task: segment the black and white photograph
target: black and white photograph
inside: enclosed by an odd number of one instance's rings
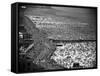
[[[21,73],[32,72],[36,72],[55,71],[59,71],[75,70],[88,69],[92,69],[97,68],[97,8],[95,7],[75,6],[60,5],[44,4],[40,4],[22,3],[18,3],[17,13],[18,12],[15,23],[16,22],[17,22],[16,31],[17,31],[15,36],[16,36],[17,41],[16,43],[17,49],[14,55],[16,55],[16,58],[15,63],[17,66],[17,72]]]

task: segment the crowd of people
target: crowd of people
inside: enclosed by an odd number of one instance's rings
[[[72,43],[67,43],[64,45],[60,47],[57,47],[57,48],[52,57],[50,58],[56,61],[57,63],[58,64],[66,68],[73,68],[75,67],[72,66],[76,63],[80,64],[76,67],[74,68],[77,68],[81,67],[85,68],[94,67],[94,63],[96,59],[96,43],[94,42],[76,42]]]
[[[27,48],[26,48],[22,46],[21,46],[19,50],[21,51],[20,55],[24,54],[21,52],[24,52],[26,56],[32,59],[33,61],[34,59],[33,63],[39,64],[40,63],[46,63],[41,66],[43,66],[47,64],[49,65],[52,65],[45,61],[47,60],[47,62],[49,58],[53,59],[58,65],[60,65],[65,68],[77,68],[81,67],[85,68],[94,67],[95,62],[96,58],[96,42],[94,41],[76,42],[78,41],[74,42],[70,42],[62,43],[63,45],[58,47],[54,46],[54,43],[50,42],[48,38],[47,39],[48,35],[47,32],[44,30],[38,29],[34,23],[35,22],[33,22],[26,16],[25,15],[24,22],[24,28],[26,29],[27,33],[31,35],[32,36],[31,38],[32,40],[30,44],[28,44]],[[75,34],[71,34],[74,32],[70,33],[67,33],[59,29],[60,32],[54,31],[57,32],[55,36],[57,37],[57,39],[55,37],[56,41],[58,38],[61,38],[63,40],[64,40],[61,35],[57,35],[57,33],[67,34],[67,36],[63,37],[64,38],[68,37],[70,38],[66,38],[71,40],[72,36],[74,39],[78,37],[77,36],[75,32],[73,33]],[[25,37],[22,32],[19,32],[19,35],[20,39],[26,38]],[[73,37],[73,35],[76,35],[76,36]],[[83,37],[84,40],[83,36],[81,39],[80,37],[81,41]],[[37,21],[39,20],[37,17]],[[48,65],[49,69],[50,67],[52,68],[51,66],[49,67]],[[76,63],[77,65],[77,66],[75,65]],[[47,66],[44,67],[47,68]],[[69,32],[71,32],[70,30]],[[25,41],[24,42],[25,44]]]

